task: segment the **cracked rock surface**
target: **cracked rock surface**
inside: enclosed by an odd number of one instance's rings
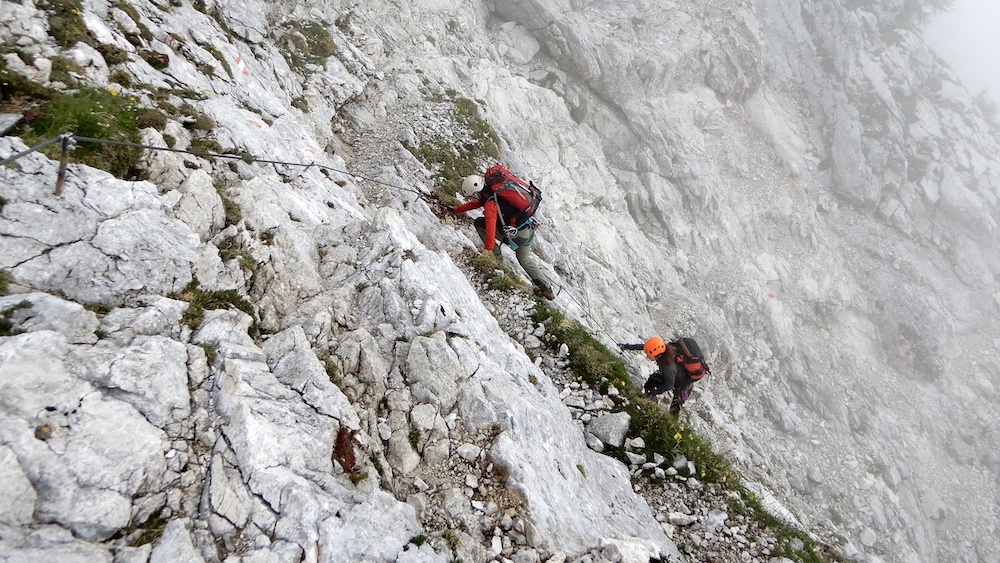
[[[439,163],[475,145],[473,113],[495,131],[499,159],[545,191],[534,255],[560,294],[553,303],[607,345],[657,334],[696,336],[714,368],[685,409],[686,422],[732,460],[763,504],[856,561],[997,561],[997,375],[1000,168],[995,127],[914,31],[911,11],[927,2],[640,1],[618,5],[550,0],[395,2],[83,2],[54,19],[56,5],[0,0],[4,85],[22,77],[67,96],[91,86],[165,113],[165,125],[140,131],[142,143],[175,151],[143,151],[130,182],[70,160],[62,196],[53,195],[59,162],[35,152],[0,170],[0,557],[14,561],[517,561],[768,561],[775,538],[729,509],[722,489],[699,480],[689,462],[636,444],[608,396],[569,377],[563,352],[546,348],[545,327],[530,323],[531,299],[491,290],[469,262],[482,246],[468,216],[456,217],[442,203]],[[32,99],[2,99],[0,157],[29,149],[18,128],[38,116]],[[88,40],[64,44],[56,24],[78,18]],[[641,385],[650,365],[629,359],[632,382]],[[209,140],[230,158],[194,155]],[[622,462],[601,453],[619,443],[626,449]]]

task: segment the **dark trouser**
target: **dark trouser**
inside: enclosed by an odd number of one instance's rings
[[[675,417],[679,417],[682,405],[688,398],[693,388],[693,383],[686,385],[688,386],[673,389],[673,397],[669,409],[670,413]]]
[[[512,239],[516,246],[515,253],[518,262],[535,285],[543,290],[548,290],[551,286],[546,282],[540,267],[534,259],[530,246],[534,232],[534,228],[526,227],[518,231]],[[506,244],[507,238],[498,224],[495,236],[496,243],[493,250],[494,255],[499,259],[501,255],[501,245]],[[485,218],[479,217],[474,220],[474,225],[481,238],[485,241],[486,237]]]

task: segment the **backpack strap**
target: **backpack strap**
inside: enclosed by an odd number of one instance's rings
[[[695,358],[698,357],[694,355],[689,348],[684,338],[679,338],[677,341],[683,355],[688,358]]]
[[[496,207],[499,221],[502,228],[506,235],[506,230],[507,224],[506,219],[503,215],[501,203],[497,191],[499,190],[494,190],[492,193],[492,199]]]
[[[501,223],[506,231],[511,227],[514,233],[522,229],[533,225],[533,213],[528,214],[524,211],[519,210],[516,206],[505,198],[500,198],[500,193],[509,190],[516,193],[530,201],[530,196],[523,191],[527,189],[520,186],[515,182],[508,180],[500,185],[492,191],[492,198],[496,204]],[[516,223],[511,225],[503,215],[502,210],[501,199],[514,211],[514,215],[510,218]],[[516,222],[523,218],[524,220],[519,223]]]

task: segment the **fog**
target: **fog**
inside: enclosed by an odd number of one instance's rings
[[[985,85],[994,100],[1000,101],[1000,36],[996,32],[1000,27],[1000,3],[996,0],[955,0],[954,8],[937,16],[927,28],[924,35],[927,42],[952,68],[972,95],[978,94]]]

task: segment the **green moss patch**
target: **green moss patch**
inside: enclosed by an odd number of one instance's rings
[[[325,60],[335,53],[335,44],[325,25],[315,21],[306,22],[300,21],[294,21],[286,24],[283,29],[284,35],[278,45],[281,52],[290,66],[301,74],[306,72],[307,65],[323,66]]]
[[[15,129],[14,134],[22,136],[27,144],[34,145],[71,132],[75,136],[133,143],[139,143],[139,125],[137,119],[137,105],[135,99],[119,95],[114,89],[85,88],[68,94],[50,92],[50,97]],[[120,178],[134,178],[137,161],[141,153],[139,148],[84,142],[79,142],[70,155],[73,160],[107,171]],[[51,158],[58,159],[61,152],[60,144],[48,146],[43,152]]]

